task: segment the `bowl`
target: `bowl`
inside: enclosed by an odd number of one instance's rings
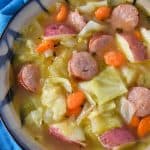
[[[30,150],[38,150],[45,149],[40,144],[36,142],[26,130],[27,129],[23,129],[19,118],[14,109],[12,105],[12,101],[13,97],[12,88],[10,80],[10,75],[11,65],[13,54],[13,53],[12,49],[14,40],[19,36],[20,36],[20,32],[19,32],[23,26],[27,25],[31,20],[41,12],[49,13],[48,10],[51,4],[52,4],[56,1],[54,0],[30,0],[28,3],[19,10],[11,20],[7,26],[1,37],[0,42],[0,114],[3,121],[9,132],[20,146],[23,148],[21,149]]]

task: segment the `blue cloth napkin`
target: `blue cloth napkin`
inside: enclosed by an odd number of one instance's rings
[[[28,0],[0,0],[0,35],[1,35],[5,28],[7,24],[11,18],[16,12],[16,11],[24,5]],[[8,132],[1,120],[0,121],[0,150],[21,150],[21,149],[16,143]]]

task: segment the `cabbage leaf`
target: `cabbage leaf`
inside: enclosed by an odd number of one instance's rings
[[[88,2],[84,5],[77,7],[78,10],[82,13],[90,14],[91,13],[97,9],[98,7],[103,6],[107,6],[107,0],[101,0],[103,1],[93,2]]]
[[[80,37],[85,37],[83,38],[87,37],[86,38],[91,36],[92,34],[96,32],[103,31],[105,28],[105,26],[98,23],[94,21],[89,21],[80,32],[78,35]]]
[[[101,105],[118,97],[126,93],[127,91],[127,90],[124,83],[121,78],[120,75],[116,69],[112,67],[107,67],[107,68],[94,78],[90,81],[83,82],[79,83],[79,89],[80,87],[83,91],[87,92],[98,105]]]

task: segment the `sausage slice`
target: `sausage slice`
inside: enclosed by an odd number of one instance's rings
[[[150,115],[150,90],[148,88],[142,87],[133,87],[129,92],[128,96],[128,100],[132,103],[136,110],[136,116],[143,117],[147,115]]]
[[[84,20],[83,16],[82,16],[76,11],[74,12],[70,12],[68,16],[67,23],[71,26],[78,32],[80,32],[86,24],[85,20]]]
[[[44,32],[44,35],[47,37],[52,37],[60,35],[69,34],[75,34],[76,33],[74,29],[67,25],[61,24],[52,24],[48,26],[47,26]]]
[[[130,130],[125,127],[120,127],[122,128],[116,128],[108,131],[103,134],[99,137],[99,140],[104,147],[108,149],[112,149],[118,146],[122,145],[135,141],[135,137],[134,136],[130,131]]]
[[[70,73],[72,75],[77,78],[84,80],[89,80],[93,78],[98,72],[98,65],[95,59],[87,52],[77,52],[76,54],[75,52],[69,62],[68,66],[68,70]]]
[[[130,31],[134,29],[138,24],[139,20],[139,15],[138,11],[136,7],[130,4],[121,4],[115,8],[114,9],[112,13],[111,19],[111,23],[114,28],[117,29],[123,29],[125,31]]]
[[[102,58],[105,52],[111,50],[115,48],[115,43],[114,39],[112,35],[102,34],[104,35],[100,34],[96,34],[90,39],[89,44],[89,51],[90,53],[94,53],[100,58]]]
[[[37,92],[39,90],[40,84],[40,71],[38,66],[34,64],[28,64],[24,66],[23,66],[20,71],[18,75],[18,79],[20,84],[27,90],[33,92]]]

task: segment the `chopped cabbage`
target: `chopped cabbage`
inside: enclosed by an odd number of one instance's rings
[[[108,102],[102,105],[97,107],[97,110],[99,114],[105,113],[105,112],[113,110],[116,108],[116,105],[114,101],[109,101],[111,102]]]
[[[46,109],[43,115],[43,120],[46,124],[50,125],[49,124],[55,121],[59,121],[63,119],[66,113],[66,104],[65,99],[64,97],[61,97],[57,98],[51,107],[44,108]]]
[[[33,40],[37,41],[41,40],[38,38],[41,38],[43,34],[44,33],[43,28],[37,20],[33,20],[28,26],[24,28],[22,32],[25,38],[29,39],[33,39]]]
[[[52,65],[49,66],[49,70],[50,76],[57,77],[62,77],[66,78],[69,77],[69,74],[67,69],[68,65],[68,61],[71,56],[72,52],[70,49],[63,49],[63,52],[58,56],[57,56],[52,64]]]
[[[139,77],[137,81],[137,83],[139,86],[143,86],[149,88],[150,88],[150,61],[148,61],[150,60],[146,61],[142,63],[137,65],[138,68],[136,69],[139,69]]]
[[[62,96],[64,96],[63,90],[64,89],[60,87],[60,86],[52,84],[53,83],[50,83],[48,79],[47,79],[44,84],[42,91],[41,101],[43,106],[51,107],[57,98],[58,98]]]
[[[43,119],[44,123],[48,124],[48,125],[52,123],[53,121],[53,113],[51,109],[51,107],[47,108],[45,108],[45,111],[43,115]]]
[[[127,123],[131,123],[130,122],[132,118],[135,113],[135,109],[132,105],[125,97],[121,97],[120,102],[120,112],[122,116]]]
[[[116,6],[120,4],[127,3],[133,3],[135,1],[133,0],[107,0],[108,5],[112,6]]]
[[[77,43],[76,42],[76,38],[75,38],[71,36],[70,37],[66,37],[61,39],[60,44],[67,47],[72,48],[76,47]]]
[[[66,91],[71,92],[72,92],[72,88],[71,84],[68,79],[63,78],[59,77],[51,77],[48,79],[46,80],[50,80],[47,82],[52,83],[59,85],[59,84],[63,87],[64,87]]]
[[[120,48],[120,50],[124,53],[126,57],[130,62],[134,62],[134,58],[132,54],[132,52],[128,43],[121,35],[117,33],[116,35],[116,39],[117,43]]]
[[[75,122],[76,121],[71,120],[68,120],[64,121],[60,123],[53,124],[49,127],[52,128],[50,127],[57,129],[61,136],[68,139],[68,140],[73,141],[80,142],[84,142],[85,140],[85,136],[83,131],[82,128],[81,128],[78,126],[77,125]]]
[[[46,79],[44,83],[44,85],[42,91],[42,95],[41,100],[43,105],[46,106],[50,107],[56,99],[63,96],[64,98],[65,94],[65,91],[63,90],[69,91],[67,92],[72,92],[72,89],[71,84],[68,79],[57,77],[50,77]]]
[[[83,121],[94,108],[95,106],[88,103],[88,102],[86,103],[85,103],[81,112],[77,119],[78,120],[76,120],[78,125]]]
[[[122,75],[125,79],[126,84],[129,86],[130,86],[135,83],[135,82],[137,79],[138,74],[138,70],[133,67],[132,65],[128,64],[127,65],[122,67],[121,70]]]
[[[64,97],[59,97],[61,98],[56,99],[52,108],[51,109],[53,113],[53,119],[54,121],[58,121],[62,119],[64,116],[66,112],[66,102]]]
[[[108,112],[101,115],[98,115],[100,114],[96,111],[94,111],[88,116],[91,123],[92,132],[96,134],[97,135],[101,134],[106,131],[113,128],[120,127],[121,127],[122,123],[122,122],[118,115],[114,113],[110,112],[112,113],[109,112],[108,114]]]
[[[107,67],[106,69],[90,81],[84,82],[79,83],[79,88],[86,92],[91,96],[93,100],[99,104],[97,105],[101,105],[107,102],[113,100],[111,99],[117,98],[117,97],[122,95],[127,92],[127,90],[124,83],[123,82],[119,74],[115,68],[111,67]]]
[[[43,110],[40,106],[39,108],[35,110],[30,112],[28,115],[25,120],[25,123],[30,126],[34,126],[40,128],[42,124],[43,118]]]
[[[78,36],[81,37],[89,37],[90,36],[95,32],[103,31],[105,27],[105,26],[98,23],[94,21],[89,21],[84,27],[81,31]]]
[[[150,30],[148,30],[145,28],[141,28],[140,31],[144,40],[147,47],[148,53],[149,59],[150,57]]]
[[[24,123],[24,120],[28,114],[32,111],[36,109],[36,107],[32,100],[29,100],[25,102],[22,106],[20,110],[20,116],[22,124]]]
[[[104,1],[91,2],[87,2],[85,5],[77,7],[78,10],[82,13],[86,13],[87,14],[91,13],[97,9],[98,7],[103,6],[107,6],[107,0],[102,0]]]
[[[32,41],[34,40],[28,39],[26,41],[26,45],[30,50],[30,51],[34,53],[35,52],[36,44]]]

